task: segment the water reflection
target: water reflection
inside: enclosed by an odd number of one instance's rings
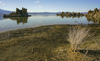
[[[0,20],[3,20],[4,19],[2,14],[1,16],[0,14]]]
[[[65,18],[63,17],[70,18],[79,18],[84,16],[67,16],[61,15],[63,16],[60,15],[61,18]],[[57,16],[59,16],[58,14]]]
[[[88,17],[86,17],[89,22],[91,21],[95,24],[100,24],[100,18]]]
[[[100,24],[100,18],[88,17],[86,17],[88,22],[92,21],[94,25],[95,24]],[[62,15],[56,15],[59,16],[62,18],[66,17],[67,18],[79,18],[84,16],[62,16],[64,15],[60,16]]]
[[[9,19],[17,21],[17,24],[22,23],[24,24],[28,22],[28,17],[4,17],[4,19],[10,18]]]
[[[32,14],[32,16],[30,17],[10,17],[6,18],[8,17],[3,18],[3,16],[0,16],[0,32],[3,31],[13,30],[17,29],[26,28],[32,27],[43,26],[48,25],[63,24],[95,24],[93,23],[97,24],[100,24],[100,19],[95,18],[97,19],[91,17],[87,17],[83,16],[84,17],[79,16],[75,17],[76,16],[60,16],[62,17],[58,16],[60,17],[56,16],[56,14]]]

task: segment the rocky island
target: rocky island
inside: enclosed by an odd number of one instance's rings
[[[93,23],[97,23],[100,24],[100,9],[95,8],[94,10],[89,10],[85,16],[86,17],[88,21],[93,21]]]
[[[62,12],[59,14],[57,14],[57,16],[61,16],[63,19],[64,16],[69,17],[78,17],[83,16],[85,15],[79,12],[77,13],[74,12],[70,13],[72,12],[68,12],[64,13],[66,12]]]
[[[28,10],[22,7],[22,10],[20,10],[17,8],[16,7],[16,12],[13,12],[7,15],[8,14],[4,14],[3,17],[27,17],[32,15],[28,15],[27,11]]]

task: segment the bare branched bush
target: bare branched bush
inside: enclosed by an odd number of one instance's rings
[[[68,40],[70,42],[72,51],[76,51],[78,48],[82,43],[82,42],[90,36],[90,29],[85,28],[81,27],[71,27],[69,30],[68,37],[69,35]]]
[[[98,41],[94,39],[94,40],[99,47],[100,47],[100,43],[98,42],[96,42]]]

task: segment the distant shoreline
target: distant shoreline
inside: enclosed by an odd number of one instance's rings
[[[88,25],[94,26],[98,26],[100,24],[56,24],[52,25],[47,25],[37,26],[31,27],[21,28],[13,29],[2,31],[0,31],[0,33],[13,32],[14,31],[23,30],[27,29],[26,30],[34,28],[39,28],[44,27],[57,26],[78,26],[76,25],[81,26],[90,26]]]

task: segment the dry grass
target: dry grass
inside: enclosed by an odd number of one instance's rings
[[[80,49],[81,48],[86,49],[88,50],[83,50],[76,52],[72,52],[72,50],[70,48],[70,44],[67,40],[66,42],[66,36],[67,36],[69,32],[68,29],[72,26],[70,25],[51,25],[53,26],[49,25],[51,26],[44,26],[33,28],[31,28],[16,30],[3,33],[0,34],[0,61],[83,61],[81,60],[86,61],[100,61],[100,46],[99,48],[97,44],[96,44],[94,40],[96,40],[97,43],[100,43],[100,26],[97,27],[99,28],[93,27],[95,28],[91,28],[91,32],[94,32],[97,28],[97,31],[93,38],[88,38],[81,46],[79,45],[78,44],[78,48],[80,46]],[[73,26],[72,28],[69,30],[72,30]],[[86,27],[89,28],[91,27]],[[87,28],[86,30],[88,30]],[[78,28],[79,30],[79,27]]]
[[[82,43],[82,42],[90,36],[90,29],[79,27],[71,27],[69,30],[68,37],[69,35],[68,40],[70,42],[72,51],[76,51],[78,48]]]

